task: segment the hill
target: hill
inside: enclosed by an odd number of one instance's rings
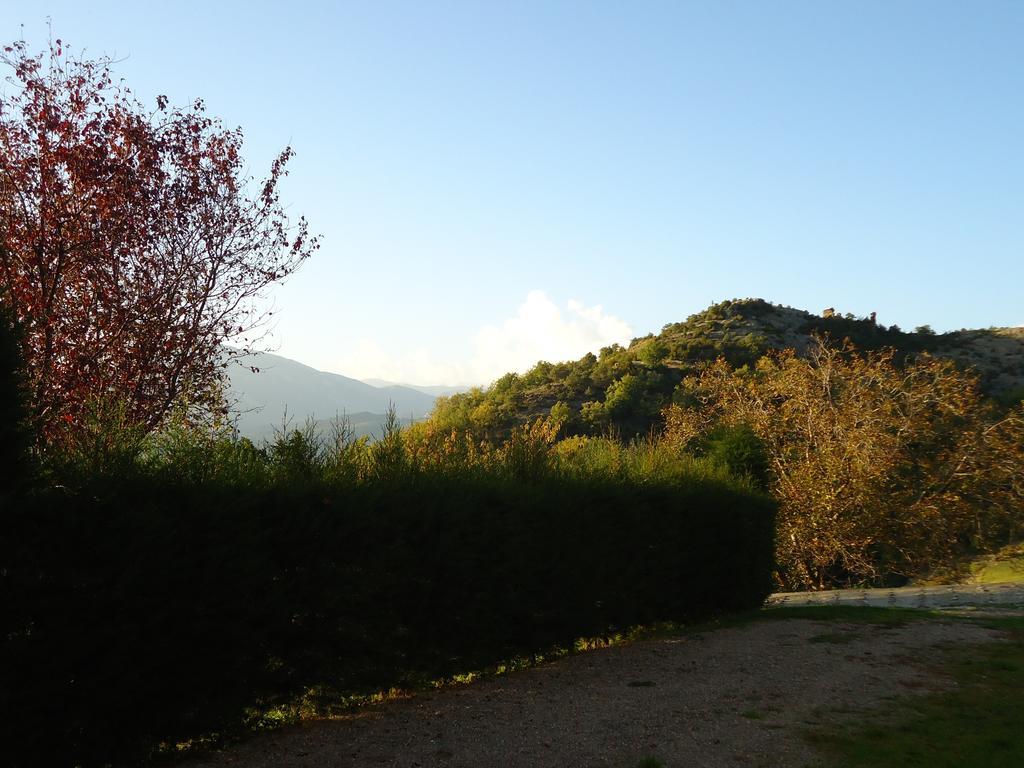
[[[830,308],[817,315],[807,311],[772,304],[758,298],[723,302],[689,318],[686,322],[667,325],[660,335],[682,359],[704,358],[699,352],[702,343],[712,342],[712,346],[721,346],[727,357],[744,358],[743,351],[757,349],[758,355],[770,349],[793,349],[805,353],[816,335],[827,335],[835,340],[848,339],[859,349],[892,348],[901,356],[927,352],[935,356],[950,358],[965,367],[974,368],[981,378],[983,388],[994,395],[1024,386],[1024,328],[996,328],[956,331],[939,335],[925,325],[912,332],[904,332],[895,325],[886,327],[877,323],[873,316],[857,317],[851,314],[840,315]]]
[[[392,404],[403,423],[424,417],[432,410],[435,400],[433,395],[407,387],[394,385],[378,387],[341,375],[320,371],[284,357],[267,353],[256,353],[230,365],[227,369],[229,396],[238,415],[237,426],[241,435],[257,441],[273,437],[275,429],[280,429],[287,419],[291,426],[302,426],[308,418],[318,422],[318,428],[324,428],[335,415],[346,415],[356,435],[378,434],[388,407]]]
[[[472,387],[466,386],[436,385],[417,385],[372,378],[361,380],[374,387],[383,388],[397,386],[409,388],[432,396],[432,397],[445,396],[462,393],[467,391]]]
[[[438,427],[468,429],[492,437],[503,437],[511,427],[537,417],[552,415],[564,423],[568,434],[592,434],[613,430],[624,436],[643,434],[660,425],[660,411],[671,402],[681,379],[721,356],[735,366],[748,365],[772,350],[792,349],[805,354],[818,334],[836,340],[849,339],[858,349],[893,349],[898,360],[925,353],[948,358],[977,372],[984,392],[999,398],[1016,401],[1024,391],[1024,328],[995,328],[936,334],[927,325],[908,333],[895,326],[881,326],[873,316],[858,317],[829,309],[818,315],[804,310],[772,304],[761,299],[739,299],[718,303],[682,322],[666,325],[659,334],[634,339],[627,348],[616,344],[572,362],[552,363],[542,361],[523,375],[508,373],[489,387],[439,399],[431,420]]]

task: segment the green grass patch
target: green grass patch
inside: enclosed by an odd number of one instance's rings
[[[972,565],[972,581],[983,584],[1004,583],[1024,583],[1024,545],[1020,544],[1006,548],[997,555],[982,559]]]
[[[923,586],[938,586],[962,581],[975,584],[1024,583],[1024,543],[1017,543],[1004,547],[996,553],[976,557],[966,564],[966,579],[963,574],[954,574],[941,570],[925,578],[920,579],[915,582]]]
[[[1024,640],[1024,618],[984,618],[980,619],[960,619],[1008,631],[1010,641],[952,649],[944,652],[934,665],[936,671],[951,677],[956,686],[921,697],[898,698],[859,722],[837,723],[833,720],[814,726],[807,738],[826,755],[823,765],[840,765],[850,768],[869,765],[873,768],[924,766],[931,768],[1011,768],[1024,764]]]
[[[987,584],[1000,583],[1024,583],[1024,556],[1011,562],[999,562],[984,566],[976,573],[974,579],[979,583]]]

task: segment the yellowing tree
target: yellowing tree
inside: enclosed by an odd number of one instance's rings
[[[865,582],[878,582],[958,566],[967,552],[985,551],[1015,535],[1024,504],[1024,420],[1020,409],[1000,415],[979,392],[976,377],[947,361],[924,357],[897,367],[890,352],[860,354],[848,344],[836,348],[820,342],[806,359],[787,352],[762,358],[753,369],[734,370],[722,360],[683,383],[679,399],[688,404],[671,406],[666,412],[666,437],[682,444],[693,444],[719,425],[748,424],[765,444],[770,463],[771,491],[780,503],[777,539],[778,580],[786,587],[817,588]]]

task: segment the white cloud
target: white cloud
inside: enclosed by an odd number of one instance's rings
[[[627,344],[633,334],[632,328],[622,319],[606,313],[600,305],[588,307],[576,300],[570,300],[563,311],[541,289],[530,292],[515,314],[498,325],[487,325],[478,330],[467,353],[462,359],[438,360],[427,347],[419,347],[410,354],[399,356],[387,351],[377,342],[368,338],[358,340],[350,352],[340,357],[331,368],[345,375],[363,379],[376,378],[415,384],[487,384],[509,371],[524,372],[540,360],[555,362],[575,359],[613,343]]]
[[[542,291],[535,290],[530,292],[514,317],[508,319],[500,326],[485,326],[476,335],[472,370],[476,381],[488,382],[511,370],[522,373],[540,360],[555,362],[574,359],[612,343],[625,343],[632,337],[632,329],[626,322],[615,316],[605,314],[600,305],[587,307],[577,300],[569,300],[566,314]]]

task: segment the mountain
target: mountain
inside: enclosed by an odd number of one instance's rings
[[[265,353],[255,353],[230,364],[227,369],[229,396],[235,403],[234,409],[238,414],[237,426],[241,435],[257,441],[273,437],[275,429],[281,429],[287,417],[290,427],[302,426],[308,418],[320,422],[321,428],[337,415],[346,415],[357,434],[378,434],[389,405],[393,405],[396,413],[403,422],[425,417],[433,407],[435,399],[433,395],[407,387],[393,385],[376,387],[355,379],[318,370],[281,356]]]
[[[375,387],[382,388],[398,386],[412,389],[435,397],[448,396],[465,392],[472,388],[469,386],[425,385],[417,385],[395,382],[373,378],[362,380],[368,384]]]
[[[874,313],[862,318],[828,308],[819,315],[804,310],[772,304],[762,299],[738,299],[715,304],[682,322],[667,324],[659,334],[635,339],[626,347],[613,345],[575,361],[558,363],[540,362],[525,374],[508,373],[487,389],[458,394],[438,404],[430,418],[442,428],[469,429],[491,437],[504,438],[515,425],[557,412],[569,433],[592,434],[613,431],[625,437],[646,434],[660,423],[660,412],[677,394],[677,385],[687,375],[721,356],[734,366],[750,365],[772,350],[794,349],[798,354],[807,353],[817,336],[826,335],[837,342],[848,338],[859,350],[893,348],[898,362],[922,353],[948,358],[977,372],[984,393],[1012,403],[1024,396],[1024,328],[994,328],[935,334],[927,325],[910,332],[877,323]]]

